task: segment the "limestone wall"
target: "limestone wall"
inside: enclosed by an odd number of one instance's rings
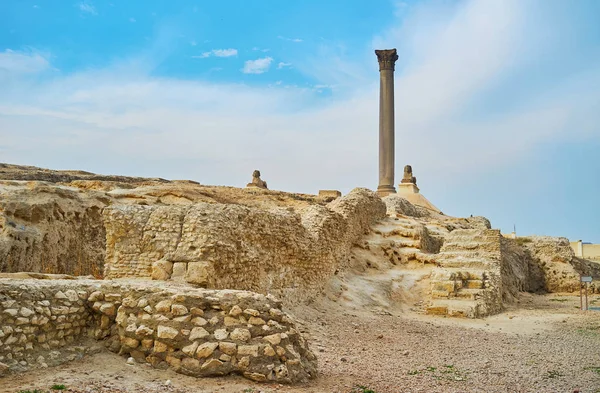
[[[92,347],[88,339],[92,337],[103,342],[109,349],[122,355],[133,357],[137,362],[147,362],[158,368],[172,368],[177,372],[200,377],[239,373],[256,381],[298,382],[316,375],[316,359],[290,317],[281,310],[281,303],[273,297],[244,291],[224,290],[206,290],[181,286],[173,287],[156,283],[150,287],[146,283],[84,280],[30,280],[2,279],[0,283],[0,373],[25,371],[30,368],[52,365],[77,358]]]
[[[54,365],[67,360],[74,360],[86,351],[82,348],[72,348],[73,344],[85,337],[92,320],[92,316],[87,305],[88,291],[80,288],[72,281],[59,286],[47,285],[38,285],[37,280],[23,280],[1,279],[0,284],[0,376],[9,369],[16,371],[24,371],[31,367]]]
[[[183,281],[211,288],[232,288],[274,293],[288,299],[317,293],[336,270],[346,265],[352,245],[370,230],[370,225],[385,216],[385,205],[373,192],[363,189],[356,189],[346,196],[339,198],[325,206],[311,205],[297,213],[293,209],[275,208],[268,209],[230,204],[213,204],[199,203],[188,206],[115,206],[105,209],[104,215],[107,234],[105,272],[106,278],[131,277]]]

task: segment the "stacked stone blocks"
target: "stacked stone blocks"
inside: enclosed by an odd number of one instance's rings
[[[288,383],[305,380],[316,375],[316,358],[295,326],[290,316],[281,311],[281,302],[275,298],[245,291],[223,290],[207,290],[185,287],[173,288],[156,284],[150,287],[143,283],[100,282],[88,280],[42,282],[35,280],[0,280],[0,373],[24,371],[31,368],[48,366],[47,359],[53,360],[51,366],[83,355],[91,346],[88,339],[102,340],[110,350],[158,368],[171,368],[178,372],[199,377],[239,373],[252,380]],[[77,354],[65,355],[74,345],[78,348]]]

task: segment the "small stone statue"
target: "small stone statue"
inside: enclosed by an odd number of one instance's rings
[[[416,177],[414,177],[412,172],[412,168],[409,164],[404,167],[404,175],[402,180],[401,183],[411,183],[416,185],[417,181]]]
[[[247,184],[247,187],[254,187],[259,188],[268,189],[267,184],[266,182],[260,179],[261,174],[259,170],[254,170],[253,175],[252,182]]]

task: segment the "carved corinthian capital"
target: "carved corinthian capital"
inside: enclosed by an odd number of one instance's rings
[[[380,71],[385,70],[390,70],[394,71],[395,67],[395,63],[398,58],[396,49],[388,49],[386,50],[375,50],[375,53],[377,56],[380,68]]]

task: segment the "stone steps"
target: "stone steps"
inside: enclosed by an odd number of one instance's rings
[[[453,317],[476,318],[480,315],[478,302],[470,300],[445,300],[437,299],[432,301],[426,309],[426,313],[432,315],[445,315]]]
[[[499,274],[501,256],[500,251],[500,238],[499,231],[489,230],[457,230],[450,233],[437,259],[438,267],[431,273],[431,293],[432,301],[425,311],[430,314],[440,314],[452,316],[461,316],[473,318],[485,316],[492,310],[498,310],[496,302],[501,298],[499,284],[494,281]]]

